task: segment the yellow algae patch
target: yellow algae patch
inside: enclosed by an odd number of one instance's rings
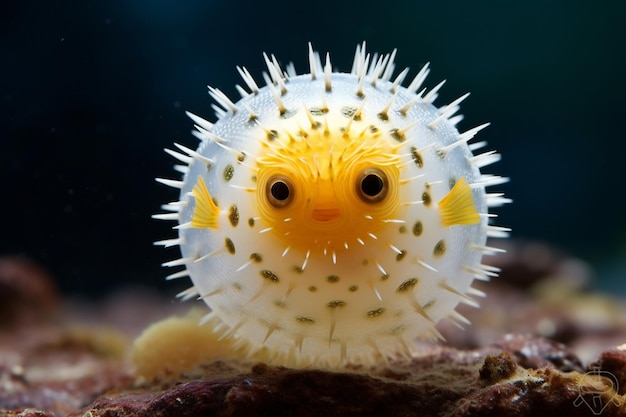
[[[203,313],[193,309],[186,317],[171,317],[151,325],[135,340],[131,356],[131,360],[136,376],[150,380],[157,378],[175,378],[186,372],[194,369],[200,365],[208,363],[220,358],[232,357],[234,349],[228,339],[218,341],[219,336],[211,325],[198,325]]]

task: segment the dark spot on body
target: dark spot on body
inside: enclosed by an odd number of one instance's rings
[[[423,203],[425,206],[429,206],[431,203],[432,202],[431,197],[429,193],[425,191],[422,195],[422,199]]]
[[[308,289],[308,291],[312,292],[316,292],[317,291],[317,287],[315,286],[309,286]]]
[[[235,246],[233,242],[229,237],[225,238],[225,246],[228,252],[232,255],[234,255],[236,252]]]
[[[422,235],[423,231],[423,225],[421,221],[418,221],[414,224],[413,229],[413,234],[418,237]]]
[[[396,261],[400,261],[404,259],[407,253],[407,251],[405,250],[401,250],[401,253],[397,254],[396,259]]]
[[[378,317],[384,313],[385,309],[383,308],[376,308],[378,309],[371,310],[367,312],[367,317],[369,318],[373,318]]]
[[[228,182],[233,178],[234,174],[234,167],[230,164],[228,164],[225,168],[223,173],[223,177],[226,182]]]
[[[406,226],[402,225],[403,226],[400,226],[398,230],[399,232],[399,233],[403,234],[406,233]]]
[[[422,168],[424,164],[421,154],[417,149],[416,147],[411,147],[410,150],[412,158],[415,164],[420,168]]]
[[[358,286],[354,285],[351,286],[347,289],[351,292],[356,292],[358,290]]]
[[[242,163],[245,159],[246,157],[246,153],[242,151],[238,156],[237,159],[238,163]]]
[[[278,138],[278,132],[275,130],[269,130],[267,133],[267,139],[270,141],[272,141]]]
[[[347,118],[351,119],[356,114],[357,110],[357,108],[348,106],[342,106],[340,110],[342,115]]]
[[[334,309],[338,308],[343,307],[346,305],[346,302],[341,300],[334,300],[330,302],[327,305],[329,308]]]
[[[262,262],[262,255],[261,255],[258,253],[252,253],[250,256],[250,260],[251,260],[256,263],[258,263]]]
[[[399,292],[406,292],[412,289],[416,286],[418,282],[418,278],[411,278],[407,280],[406,280],[402,283],[398,287],[396,291]]]
[[[229,214],[228,217],[230,222],[233,227],[237,226],[239,222],[239,213],[238,209],[236,205],[232,205],[229,210]]]
[[[399,129],[395,128],[393,129],[391,129],[390,134],[392,138],[399,142],[404,142],[405,140],[405,135],[400,133]]]
[[[260,273],[263,278],[268,280],[274,283],[278,283],[279,281],[279,279],[277,275],[273,272],[269,270],[261,270]]]
[[[296,319],[296,321],[302,324],[309,325],[314,324],[315,322],[314,318],[302,316],[297,316]]]
[[[438,241],[434,247],[433,252],[433,256],[438,257],[439,257],[445,254],[446,250],[446,245],[445,240],[441,239],[443,240]]]
[[[340,279],[339,276],[335,275],[331,275],[327,277],[327,281],[330,283],[335,283],[339,282]]]
[[[248,224],[250,227],[254,227],[255,223],[255,219],[251,217],[251,218],[248,219]]]
[[[324,114],[328,113],[328,109],[326,108],[319,108],[315,107],[317,108],[312,108],[309,110],[312,115],[315,116],[323,116]]]

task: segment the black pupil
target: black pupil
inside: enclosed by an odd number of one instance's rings
[[[285,182],[281,181],[277,181],[271,185],[271,193],[274,198],[279,201],[283,201],[289,198],[290,192],[288,185]]]
[[[377,196],[382,191],[384,184],[382,179],[377,175],[373,174],[369,174],[362,179],[361,185],[361,189],[365,195],[372,197]]]

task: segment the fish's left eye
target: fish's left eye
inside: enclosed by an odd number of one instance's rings
[[[381,170],[377,168],[368,168],[361,172],[357,179],[356,186],[356,192],[360,199],[367,203],[374,203],[382,201],[387,194],[389,187],[387,175]]]
[[[290,204],[293,199],[294,190],[293,189],[293,184],[288,177],[281,175],[275,175],[268,180],[266,192],[268,199],[271,205],[277,208],[285,207]]]

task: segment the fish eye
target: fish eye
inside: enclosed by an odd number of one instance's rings
[[[382,201],[387,194],[389,187],[387,175],[381,170],[377,168],[368,168],[361,172],[357,179],[356,186],[356,192],[360,199],[367,203],[374,203]]]
[[[293,199],[294,190],[293,189],[293,184],[288,177],[281,175],[276,175],[271,177],[267,183],[266,190],[267,197],[271,205],[277,208],[287,207]]]

